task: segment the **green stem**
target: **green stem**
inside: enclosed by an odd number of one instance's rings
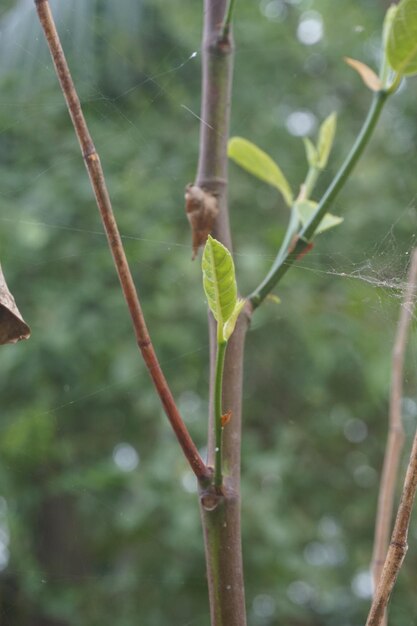
[[[291,213],[289,223],[283,240],[278,253],[270,270],[270,273],[276,270],[280,265],[288,253],[288,249],[296,234],[299,227],[299,218],[294,205],[291,209]],[[317,181],[320,171],[317,167],[311,166],[309,169],[300,193],[299,200],[302,194],[303,199],[308,199],[312,192]]]
[[[222,465],[222,388],[224,364],[227,342],[218,342],[217,347],[215,377],[214,398],[215,420],[215,462],[214,483],[216,488],[220,488],[223,482]]]
[[[254,309],[258,307],[294,263],[299,255],[306,250],[320,223],[346,182],[369,141],[381,114],[385,102],[390,94],[384,90],[375,94],[365,121],[349,154],[323,196],[315,212],[309,221],[304,226],[299,233],[296,245],[281,259],[279,252],[268,274],[258,287],[250,294],[249,298]]]
[[[299,225],[299,221],[297,212],[294,207],[291,210],[290,220],[283,240],[278,253],[271,268],[270,272],[278,268],[284,259],[288,252],[288,249],[293,239],[297,232]]]
[[[221,40],[227,40],[229,35],[232,20],[236,2],[236,0],[229,0],[222,28]]]

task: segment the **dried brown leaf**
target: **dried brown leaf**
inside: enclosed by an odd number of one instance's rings
[[[0,265],[0,345],[11,343],[15,343],[19,341],[30,337],[30,329],[23,319],[17,307],[14,299],[7,286],[2,270]]]
[[[212,230],[214,222],[218,213],[218,206],[217,199],[214,195],[195,185],[191,184],[187,186],[185,195],[186,207],[186,212],[192,231],[192,247],[193,253],[192,258],[195,258],[200,247],[205,245],[208,236]]]
[[[374,92],[379,92],[382,88],[382,84],[380,79],[374,71],[369,66],[362,62],[349,57],[345,57],[344,59],[346,63],[356,71],[357,71],[366,86]]]

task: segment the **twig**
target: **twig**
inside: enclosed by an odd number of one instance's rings
[[[257,308],[300,256],[309,246],[310,241],[314,235],[318,226],[348,179],[354,167],[362,154],[372,135],[378,121],[384,105],[390,93],[385,91],[375,93],[367,116],[352,148],[341,167],[324,194],[310,220],[299,232],[296,244],[283,258],[278,254],[267,275],[257,288],[250,294],[249,298],[254,309]]]
[[[407,469],[401,500],[398,510],[396,520],[389,547],[376,592],[374,596],[366,624],[366,626],[380,626],[382,622],[387,605],[408,548],[407,540],[408,536],[408,531],[414,499],[417,487],[417,431],[414,440],[409,463]]]
[[[408,275],[407,286],[404,296],[398,323],[396,336],[392,354],[392,371],[389,416],[389,433],[385,453],[379,493],[372,561],[374,588],[376,589],[380,577],[388,547],[391,524],[396,483],[401,452],[404,441],[404,434],[401,417],[401,408],[403,377],[403,369],[407,337],[414,309],[417,283],[417,248],[412,254]],[[385,615],[383,623],[387,622]]]
[[[236,0],[229,0],[227,9],[222,27],[222,32],[220,37],[221,41],[227,41],[228,37],[229,37],[232,20],[235,7]]]
[[[44,32],[71,118],[81,149],[112,254],[126,302],[128,306],[135,332],[137,342],[160,399],[177,438],[192,469],[199,480],[204,482],[210,478],[210,471],[202,460],[180,415],[155,353],[146,325],[113,211],[98,153],[95,148],[87,126],[51,12],[48,0],[34,0],[39,19]]]

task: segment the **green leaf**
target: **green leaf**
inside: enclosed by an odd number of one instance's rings
[[[318,203],[311,201],[302,201],[295,204],[295,208],[298,214],[300,220],[303,225],[309,222],[315,211]],[[315,232],[315,235],[323,232],[338,225],[343,222],[343,218],[327,213],[322,220]]]
[[[233,331],[238,316],[243,306],[244,301],[238,300],[237,295],[237,289],[233,259],[230,253],[225,246],[209,235],[204,250],[202,258],[203,284],[209,307],[218,325],[218,332],[217,337],[219,343],[223,343],[229,338]]]
[[[382,40],[385,54],[387,49],[388,44],[388,40],[390,35],[393,22],[398,9],[398,5],[391,5],[387,10],[384,20],[383,25],[382,36]]]
[[[265,299],[275,303],[276,304],[280,304],[281,302],[281,300],[277,295],[273,294],[268,294]]]
[[[293,195],[289,184],[284,175],[279,167],[271,157],[253,143],[241,137],[234,137],[229,140],[228,147],[228,156],[233,160],[241,167],[249,172],[254,176],[278,189],[284,198],[287,205],[291,206],[293,202]]]
[[[325,119],[320,128],[317,147],[318,157],[318,161],[317,165],[320,169],[324,169],[326,167],[329,155],[333,144],[336,128],[337,115],[334,112]]]
[[[306,137],[303,139],[306,153],[307,160],[310,167],[317,167],[318,160],[318,156],[317,149],[309,138]]]
[[[411,75],[417,73],[417,0],[401,0],[394,15],[389,32],[388,37],[386,52],[388,60],[392,68],[401,75]]]
[[[230,337],[234,331],[237,320],[247,300],[239,298],[236,303],[235,307],[232,314],[224,325],[223,329],[224,339],[227,341]]]

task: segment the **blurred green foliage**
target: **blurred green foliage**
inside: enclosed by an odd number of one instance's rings
[[[0,348],[0,621],[13,626],[37,625],[209,626],[202,542],[194,483],[166,421],[139,355],[80,155],[30,1],[4,4],[0,13],[1,92],[0,101],[0,257],[6,278],[33,333],[30,341]],[[367,572],[370,561],[377,488],[386,432],[391,350],[409,253],[415,242],[416,82],[411,81],[390,101],[370,147],[331,212],[345,215],[343,226],[320,237],[315,247],[279,286],[280,305],[268,301],[256,315],[248,337],[244,392],[243,482],[243,534],[249,623],[253,626],[361,626],[369,605]],[[199,263],[191,263],[191,239],[183,208],[184,185],[193,180],[197,161],[200,72],[201,4],[194,1],[134,0],[92,2],[53,3],[85,112],[102,159],[126,247],[159,357],[193,436],[203,449],[206,435],[208,352],[205,305]],[[314,137],[320,122],[335,109],[338,114],[338,130],[331,159],[315,194],[316,199],[338,167],[359,128],[371,97],[357,75],[342,62],[345,54],[376,67],[380,32],[386,3],[371,1],[336,3],[329,0],[239,0],[235,19],[236,56],[232,132],[253,141],[277,160],[295,190],[306,173],[304,146],[299,136],[300,124]],[[239,287],[244,295],[264,275],[284,234],[289,212],[275,192],[231,163],[230,201]],[[393,625],[406,626],[416,622],[417,531],[411,528],[410,550],[390,607]],[[403,410],[408,439],[416,428],[416,342],[411,338]],[[299,38],[312,37],[324,29],[316,43],[304,44]]]

